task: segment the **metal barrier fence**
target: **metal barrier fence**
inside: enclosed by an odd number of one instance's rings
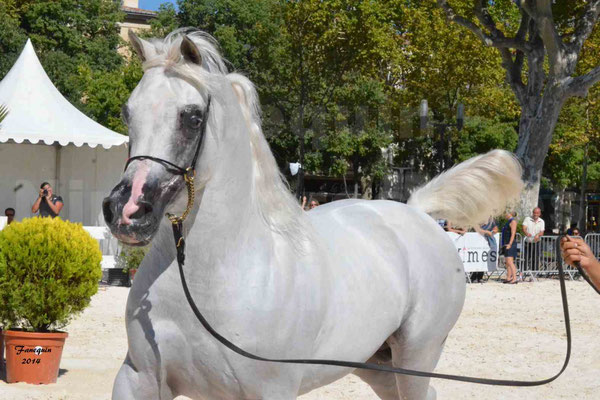
[[[600,233],[590,233],[585,236],[585,241],[590,247],[592,251],[596,258],[600,258]]]
[[[522,280],[529,276],[532,280],[536,281],[538,277],[549,277],[558,274],[558,263],[561,256],[557,251],[557,241],[559,236],[554,235],[542,236],[538,242],[531,242],[517,233],[515,240],[517,244],[518,252],[515,261],[518,276]],[[600,234],[588,234],[585,239],[596,255],[600,254]],[[563,264],[564,272],[568,275],[571,280],[579,273],[576,269],[564,263]],[[498,264],[498,271],[499,279],[505,272],[504,256]]]

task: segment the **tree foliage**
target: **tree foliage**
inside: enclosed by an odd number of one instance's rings
[[[0,48],[2,52],[0,59],[0,78],[6,74],[20,53],[27,38],[30,38],[42,65],[55,86],[74,105],[100,122],[112,127],[117,124],[111,122],[119,116],[119,109],[113,109],[110,117],[106,116],[106,109],[87,108],[85,102],[91,90],[95,90],[113,82],[107,75],[117,75],[126,73],[124,60],[117,50],[123,43],[119,35],[118,23],[123,21],[124,14],[119,11],[120,2],[109,0],[20,0],[9,0],[0,4]],[[128,96],[116,96],[117,102]]]
[[[559,120],[562,106],[575,96],[586,97],[589,91],[600,79],[600,68],[596,58],[592,68],[586,60],[586,47],[593,52],[589,45],[594,39],[594,30],[600,14],[600,0],[553,1],[549,0],[502,0],[492,1],[470,0],[437,0],[438,5],[450,20],[463,27],[485,44],[496,49],[501,58],[505,77],[520,105],[519,140],[516,152],[523,165],[525,188],[521,201],[521,209],[531,209],[537,202],[542,170],[553,139],[553,134]]]
[[[515,138],[523,135],[523,95],[513,87],[516,77],[509,72],[520,66],[520,80],[533,91],[535,79],[552,76],[550,52],[545,51],[541,70],[525,54],[542,39],[533,26],[520,44],[526,11],[535,1],[523,0],[523,8],[508,0],[485,2],[469,0],[393,0],[384,2],[335,0],[178,0],[178,8],[163,3],[146,36],[163,37],[177,27],[195,26],[215,36],[231,69],[246,74],[257,86],[263,111],[263,128],[281,168],[303,157],[306,172],[338,176],[354,173],[363,193],[368,195],[371,185],[387,173],[389,166],[381,151],[392,144],[396,150],[395,165],[413,168],[429,177],[439,172],[438,162],[442,152],[452,164],[497,147],[516,150]],[[0,6],[0,75],[9,69],[28,35],[32,38],[45,68],[58,87],[75,105],[109,128],[122,132],[126,131],[120,119],[120,109],[142,75],[140,62],[120,57],[117,24],[123,16],[113,0],[22,0],[5,0]],[[587,142],[590,179],[596,179],[599,112],[596,89],[592,88],[589,101],[568,100],[560,115],[543,172],[556,188],[578,186]],[[580,22],[590,2],[579,0],[570,3],[560,1],[552,3],[553,25],[564,41],[575,43],[583,28]],[[593,30],[583,42],[573,78],[594,72],[600,55],[599,33]],[[425,98],[430,106],[430,128],[420,132],[417,116],[418,105]],[[453,127],[458,103],[465,104],[467,121],[462,132]],[[463,17],[462,24],[448,24],[448,12],[440,4],[451,6],[455,16]],[[444,144],[440,142],[440,130],[434,126],[447,125]],[[471,23],[471,33],[463,27]]]

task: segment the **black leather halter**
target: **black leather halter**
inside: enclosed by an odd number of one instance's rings
[[[146,155],[141,155],[128,158],[124,170],[126,170],[131,162],[135,160],[143,160],[147,159],[159,163],[176,175],[180,175],[184,176],[189,173],[195,174],[195,169],[201,146],[202,145],[211,104],[211,97],[209,94],[208,97],[206,111],[200,128],[200,132],[195,152],[191,163],[189,167],[183,168],[167,160],[152,156]]]
[[[173,214],[167,213],[166,216],[171,222],[177,250],[177,259],[181,266],[185,259],[185,241],[183,235],[183,222],[193,207],[195,192],[194,180],[195,176],[195,170],[200,151],[203,141],[210,110],[211,100],[211,96],[208,95],[206,110],[204,114],[194,155],[189,167],[183,168],[167,160],[152,156],[146,155],[142,155],[131,157],[127,160],[124,170],[126,170],[130,163],[135,160],[150,160],[161,164],[172,173],[178,175],[182,175],[186,184],[188,191],[188,201],[186,209],[180,217]]]

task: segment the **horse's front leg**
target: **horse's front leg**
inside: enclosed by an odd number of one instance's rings
[[[157,376],[147,370],[136,370],[131,361],[128,355],[122,365],[115,379],[112,395],[112,400],[171,400],[175,397],[168,385],[161,385]]]

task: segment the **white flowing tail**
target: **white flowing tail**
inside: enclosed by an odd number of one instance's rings
[[[518,160],[512,153],[502,150],[494,150],[484,154],[467,160],[434,178],[428,183],[414,191],[409,199],[408,204],[415,208],[420,209],[434,218],[441,218],[449,220],[454,226],[469,227],[487,222],[489,217],[498,215],[504,211],[509,203],[518,199],[523,187],[521,166]]]

